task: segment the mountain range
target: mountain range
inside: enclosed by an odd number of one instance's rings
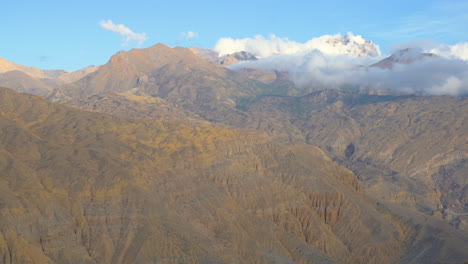
[[[280,263],[462,263],[468,260],[468,193],[466,172],[468,168],[468,102],[466,97],[402,95],[382,95],[336,89],[298,88],[286,72],[244,68],[234,71],[227,66],[243,61],[257,60],[262,56],[246,51],[219,56],[214,51],[197,48],[169,47],[161,43],[148,48],[118,52],[104,65],[69,73],[62,71],[44,71],[1,61],[0,84],[9,88],[0,88],[0,228],[0,255],[5,263]],[[437,58],[434,54],[403,50],[370,66],[392,71],[394,64],[410,64],[418,60]],[[333,45],[363,44],[362,50],[369,50],[370,41],[342,38]]]
[[[72,72],[68,72],[65,70],[44,70],[37,68],[20,65],[10,61],[8,61],[0,57],[0,86],[8,87],[20,92],[24,92],[42,96],[46,96],[51,93],[55,87],[76,81],[88,74],[98,69],[98,66],[91,66]]]

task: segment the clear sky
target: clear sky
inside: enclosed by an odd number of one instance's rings
[[[379,44],[383,53],[388,53],[392,44],[416,40],[429,40],[449,44],[468,41],[468,0],[438,1],[432,0],[354,1],[305,1],[248,0],[226,1],[164,1],[152,0],[114,1],[86,0],[77,1],[33,0],[2,0],[0,4],[1,15],[0,30],[0,57],[20,64],[47,69],[58,69],[75,70],[91,65],[103,64],[117,51],[151,46],[159,42],[172,46],[196,46],[211,49],[221,37],[242,38],[272,34],[302,43],[320,35],[353,32]],[[115,32],[104,28],[99,22],[104,21],[108,28],[112,28],[108,20],[117,25],[122,24],[134,33],[129,40]]]

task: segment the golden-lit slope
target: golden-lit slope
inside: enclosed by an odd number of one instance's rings
[[[62,263],[332,263],[394,263],[408,252],[413,254],[406,257],[412,260],[428,256],[428,247],[433,261],[460,261],[467,257],[462,247],[467,239],[441,223],[437,232],[414,232],[414,225],[431,229],[424,215],[417,218],[398,217],[366,197],[352,172],[335,164],[318,148],[305,145],[283,145],[272,142],[264,135],[207,126],[189,126],[178,123],[149,120],[127,119],[83,111],[51,103],[37,97],[15,93],[0,87],[0,255],[3,262]]]

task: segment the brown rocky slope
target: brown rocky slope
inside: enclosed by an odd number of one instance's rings
[[[412,218],[396,215],[366,196],[352,172],[332,162],[319,148],[305,145],[284,145],[272,142],[268,136],[204,125],[190,126],[179,123],[150,120],[128,119],[87,112],[51,103],[34,96],[18,94],[10,90],[0,88],[0,202],[0,259],[5,263],[152,263],[381,263],[393,263],[403,257],[410,261],[429,260],[433,262],[462,261],[468,258],[462,247],[468,239],[445,224],[420,215]]]

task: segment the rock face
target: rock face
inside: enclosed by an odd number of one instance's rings
[[[206,126],[189,126],[173,122],[133,120],[86,112],[48,102],[33,96],[21,95],[2,88],[0,110],[1,126],[0,149],[1,193],[0,224],[2,228],[0,239],[0,253],[4,262],[77,263],[139,263],[158,262],[275,263],[317,262],[382,263],[395,262],[407,252],[406,243],[413,233],[409,223],[378,205],[366,196],[353,173],[333,162],[318,148],[302,145],[290,146],[274,143],[267,137],[256,134]],[[453,246],[450,257],[444,252],[435,252],[436,259],[457,260],[464,255]],[[449,236],[454,243],[463,237]]]

